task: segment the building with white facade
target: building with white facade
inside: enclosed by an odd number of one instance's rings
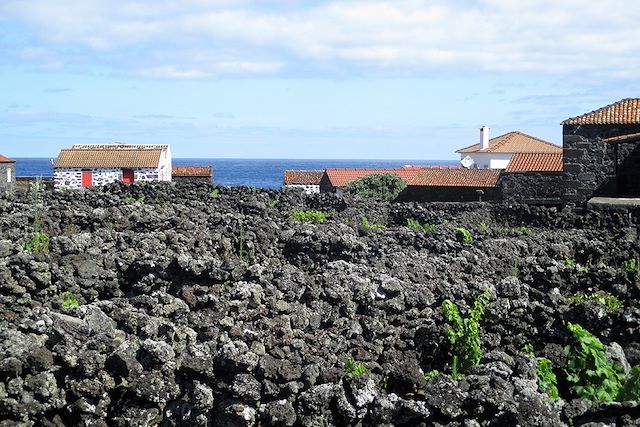
[[[54,163],[54,185],[56,189],[67,188],[81,188],[99,186],[118,181],[129,183],[140,181],[171,181],[172,173],[172,160],[169,146],[165,144],[161,145],[132,145],[120,143],[110,144],[83,144],[73,145],[71,149],[63,149]]]
[[[480,128],[480,142],[456,151],[461,157],[461,162],[463,166],[467,168],[490,169],[506,169],[514,154],[519,153],[562,153],[562,148],[549,142],[543,140],[517,131],[512,132],[490,139],[489,138],[489,128],[485,126]]]
[[[4,193],[8,193],[13,191],[15,187],[16,176],[15,165],[15,161],[0,154],[0,194]]]
[[[320,184],[324,171],[312,170],[286,170],[284,173],[283,184],[283,188],[302,188],[307,194],[320,193]]]

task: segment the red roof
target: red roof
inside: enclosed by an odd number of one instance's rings
[[[15,160],[13,160],[2,155],[0,155],[0,163],[15,163]]]
[[[323,175],[325,171],[311,170],[285,170],[284,175],[283,181],[285,185],[319,185]]]
[[[172,169],[172,176],[181,177],[205,177],[209,178],[212,177],[212,166],[173,166]]]
[[[497,169],[467,169],[463,168],[451,169],[424,168],[408,183],[411,186],[446,187],[480,187],[484,188],[496,186],[501,170]]]
[[[513,156],[504,172],[563,172],[563,157],[562,153],[516,153]]]
[[[397,175],[407,183],[425,166],[404,166],[404,167],[392,169],[369,169],[347,168],[327,168],[325,172],[332,186],[338,188],[345,186],[351,182],[363,177],[376,174],[390,174]]]
[[[526,134],[518,131],[515,131],[493,138],[489,140],[489,146],[485,151],[481,150],[481,144],[479,143],[457,150],[456,153],[474,153],[478,152],[489,153],[510,153],[553,152],[562,152],[562,148],[549,142]]]
[[[640,99],[627,98],[588,113],[565,120],[560,124],[565,125],[617,124],[640,124]]]

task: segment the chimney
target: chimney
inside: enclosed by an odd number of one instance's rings
[[[489,127],[483,125],[480,129],[480,141],[481,151],[486,151],[489,147]]]

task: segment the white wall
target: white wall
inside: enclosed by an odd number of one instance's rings
[[[292,184],[291,184],[284,185],[284,188],[302,188],[305,192],[307,194],[319,193],[320,191],[320,186],[318,185],[312,185]]]
[[[467,155],[473,159],[475,163],[475,167],[482,169],[505,169],[512,157],[512,153],[471,153],[467,154],[461,154],[461,159],[467,156]]]
[[[172,179],[172,160],[170,148],[168,145],[162,152],[160,158],[158,169],[158,179],[156,180],[162,181],[166,181],[170,182]]]
[[[66,169],[58,168],[54,170],[54,185],[55,189],[66,188],[82,188],[82,168],[70,168]],[[123,180],[123,170],[120,168],[97,168],[91,170],[93,174],[93,186],[101,186],[110,183]],[[141,181],[158,181],[160,173],[159,169],[149,168],[143,169],[134,169],[134,182]]]

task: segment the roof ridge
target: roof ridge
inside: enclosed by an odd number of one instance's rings
[[[598,113],[629,101],[634,102],[634,101],[640,103],[640,98],[624,98],[617,101],[599,108],[593,110],[589,112],[572,117],[566,119],[561,122],[562,125],[566,124],[570,124],[570,122],[583,118],[585,118],[590,115]]]

